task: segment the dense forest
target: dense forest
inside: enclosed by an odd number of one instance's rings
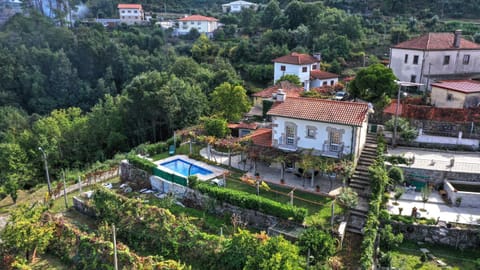
[[[438,9],[438,3],[427,5],[427,1],[325,1],[309,2],[272,0],[262,6],[258,12],[248,9],[236,14],[219,14],[219,1],[165,1],[167,9],[180,12],[191,11],[218,17],[223,25],[211,39],[194,31],[183,37],[173,37],[170,31],[154,26],[120,26],[116,28],[106,28],[99,24],[76,24],[69,27],[30,9],[27,15],[18,14],[0,28],[0,75],[2,83],[0,87],[0,178],[3,184],[21,188],[33,187],[42,175],[42,161],[38,146],[46,150],[54,175],[62,168],[80,168],[97,161],[102,161],[142,143],[166,140],[176,130],[197,123],[202,116],[223,113],[211,101],[214,91],[240,86],[250,93],[272,84],[273,72],[272,59],[293,51],[322,54],[322,68],[345,76],[355,74],[359,68],[376,63],[387,57],[390,45],[429,31],[452,31],[461,27],[465,38],[480,42],[480,28],[476,23],[442,19],[456,14],[447,13],[457,1],[442,1],[444,9]],[[115,12],[106,7],[116,3],[98,0],[87,2],[92,17],[100,11],[109,16]],[[148,11],[162,8],[160,4],[140,1]],[[468,6],[476,1],[467,1],[464,6],[472,16],[480,5]],[[415,17],[407,14],[415,8]],[[397,16],[392,16],[392,8],[396,11]]]

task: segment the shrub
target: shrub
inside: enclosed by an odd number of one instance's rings
[[[310,227],[305,230],[300,236],[297,243],[300,249],[300,251],[303,255],[307,255],[310,249],[310,255],[313,256],[315,261],[324,261],[334,254],[336,250],[336,246],[335,239],[329,234],[322,230]]]
[[[158,142],[158,143],[146,145],[145,147],[145,151],[151,156],[164,152],[165,152],[168,150],[168,146],[169,144],[165,142]],[[173,138],[172,140],[172,145],[173,143]]]
[[[393,184],[396,185],[402,184],[403,183],[405,179],[404,178],[403,170],[401,168],[394,166],[388,171],[388,176]]]
[[[392,248],[396,247],[403,242],[403,234],[399,233],[400,234],[394,234],[392,231],[392,226],[388,224],[380,231],[380,245],[383,249],[387,250],[391,250]]]
[[[284,204],[252,194],[245,192],[223,188],[205,183],[198,183],[197,187],[199,191],[215,198],[221,201],[226,202],[241,207],[258,211],[285,219],[289,219],[291,218],[295,221],[302,222],[307,214],[307,209]]]

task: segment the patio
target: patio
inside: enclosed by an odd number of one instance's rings
[[[312,184],[311,181],[311,177],[304,179],[293,171],[286,170],[284,177],[284,184],[280,183],[281,171],[279,167],[269,166],[258,161],[256,170],[259,174],[261,180],[270,183],[287,186],[301,190],[325,195],[334,196],[340,193],[342,185],[342,180],[337,178],[319,174],[315,176]],[[231,156],[231,166],[243,171],[250,177],[255,178],[253,167],[248,160],[246,163],[242,162],[240,155]],[[212,153],[211,159],[221,164],[228,165],[228,156],[216,155]],[[206,147],[199,152],[204,158],[208,158]],[[317,186],[319,186],[319,192],[317,192]]]
[[[405,216],[411,216],[412,208],[416,207],[421,217],[438,219],[439,221],[452,222],[466,224],[473,224],[478,225],[480,222],[480,208],[458,207],[447,205],[443,200],[438,192],[432,192],[429,197],[428,201],[424,204],[422,200],[421,192],[410,191],[403,194],[397,201],[398,205],[393,204],[393,199],[389,200],[387,207],[388,211],[392,214],[399,215],[399,208],[403,208],[402,215]],[[420,209],[424,209],[427,211],[420,211]],[[393,191],[390,196],[393,197]]]

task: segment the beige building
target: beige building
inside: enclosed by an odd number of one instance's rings
[[[458,30],[453,33],[430,33],[398,44],[392,47],[390,53],[390,67],[397,78],[401,81],[406,81],[424,84],[429,90],[431,84],[436,81],[444,80],[463,79],[469,79],[480,75],[480,45],[468,40],[464,39],[460,30]]]
[[[443,108],[468,108],[479,107],[480,103],[480,81],[472,80],[449,80],[432,84],[431,99],[431,104],[436,107]]]
[[[218,19],[212,17],[208,17],[200,15],[193,15],[185,17],[178,19],[179,27],[177,30],[177,34],[183,35],[187,34],[193,29],[197,29],[199,33],[204,33],[209,37],[213,36],[213,32],[219,27]]]
[[[130,25],[135,24],[139,24],[145,21],[145,17],[143,9],[141,4],[118,4],[117,9],[118,7],[120,22],[123,23]]]

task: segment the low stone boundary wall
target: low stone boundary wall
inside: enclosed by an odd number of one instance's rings
[[[480,245],[480,233],[479,235],[480,228],[449,228],[442,226],[438,226],[414,224],[406,224],[398,222],[394,222],[392,225],[395,231],[403,233],[405,239],[433,244],[441,244],[451,246],[461,250],[464,250],[468,248],[472,248],[477,249]]]
[[[95,210],[91,207],[87,205],[84,201],[79,198],[75,197],[72,198],[73,202],[73,205],[75,210],[87,216],[95,218],[96,216]]]

